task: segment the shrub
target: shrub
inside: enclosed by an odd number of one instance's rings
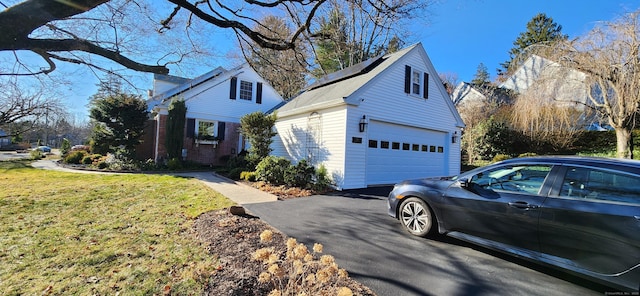
[[[255,182],[256,180],[256,174],[255,172],[247,171],[242,171],[240,174],[240,179],[252,182]]]
[[[287,168],[284,174],[284,181],[287,186],[294,187],[298,187],[305,188],[311,185],[315,172],[314,166],[309,165],[305,159],[301,159],[296,165],[292,165]]]
[[[497,162],[509,159],[511,158],[510,156],[503,154],[498,154],[493,157],[492,162]]]
[[[521,157],[530,157],[537,156],[539,155],[533,152],[526,152],[528,153],[523,153],[517,156],[520,158]]]
[[[87,152],[82,150],[78,151],[74,151],[69,153],[68,154],[64,159],[64,162],[70,164],[80,164],[84,157],[87,156]]]
[[[252,256],[254,260],[263,262],[266,270],[260,274],[258,279],[260,283],[273,283],[275,289],[268,295],[353,295],[352,291],[345,286],[348,278],[348,272],[338,267],[332,255],[320,255],[323,251],[323,245],[315,243],[311,251],[303,244],[297,242],[295,238],[290,238],[286,241],[287,251],[270,248],[262,248],[255,251]],[[271,241],[273,234],[269,229],[260,234],[261,243]]]
[[[98,169],[104,169],[108,168],[108,164],[105,160],[107,159],[102,159],[95,164]]]
[[[71,149],[71,145],[69,140],[66,138],[64,138],[62,142],[60,150],[61,156],[66,156]]]
[[[256,179],[260,181],[264,181],[276,185],[283,185],[285,182],[285,171],[291,166],[290,161],[283,157],[269,156],[260,161],[256,167]]]
[[[229,170],[228,177],[234,180],[236,180],[240,179],[241,174],[244,170],[244,168],[233,168]]]
[[[320,165],[318,169],[316,170],[315,175],[314,189],[317,190],[325,190],[331,186],[332,184],[331,180],[328,175],[328,171],[324,165]]]
[[[167,162],[167,166],[169,170],[177,170],[182,169],[182,163],[180,159],[178,158],[172,158]]]
[[[231,170],[236,168],[240,168],[247,171],[253,170],[255,168],[250,168],[249,165],[248,161],[246,159],[246,152],[242,152],[238,154],[238,155],[230,157],[226,163],[228,168]]]
[[[45,156],[43,152],[37,149],[35,149],[30,151],[30,155],[31,159],[36,160],[40,159],[45,157]]]

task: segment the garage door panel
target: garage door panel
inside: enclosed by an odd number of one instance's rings
[[[442,175],[445,161],[444,145],[446,138],[446,133],[424,129],[386,123],[371,121],[369,127],[369,142],[367,147],[366,178],[368,185],[383,184],[391,184],[406,179]]]

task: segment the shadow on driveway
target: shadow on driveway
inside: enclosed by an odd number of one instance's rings
[[[393,188],[393,186],[375,186],[377,187],[372,187],[357,189],[351,189],[340,191],[332,192],[326,195],[333,196],[339,196],[351,198],[368,199],[386,199]]]

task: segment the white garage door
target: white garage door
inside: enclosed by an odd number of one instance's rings
[[[447,133],[375,121],[369,122],[369,141],[366,149],[366,181],[368,185],[392,184],[407,179],[435,176],[441,176],[446,174],[445,158],[448,154],[446,142]]]

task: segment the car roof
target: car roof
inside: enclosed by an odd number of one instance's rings
[[[590,166],[615,169],[620,169],[631,172],[640,173],[640,161],[638,160],[613,158],[597,157],[573,156],[537,156],[533,157],[527,157],[510,159],[500,162],[500,164],[519,163],[527,162],[528,163],[551,163],[568,164]]]

